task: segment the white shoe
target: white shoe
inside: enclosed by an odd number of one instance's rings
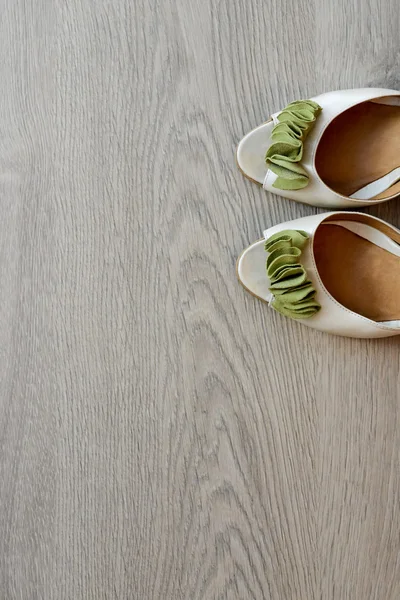
[[[237,274],[240,282],[251,294],[264,301],[281,313],[315,329],[339,335],[358,338],[381,338],[400,334],[400,231],[376,217],[356,212],[327,212],[298,219],[271,227],[264,232],[264,238],[254,243],[243,252],[237,262]]]
[[[270,120],[247,134],[241,141],[237,149],[237,161],[239,168],[246,177],[273,193],[310,205],[326,207],[352,207],[355,211],[359,207],[383,202],[400,195],[400,91],[387,89],[366,88],[328,92],[309,100],[291,103],[283,111],[273,114]]]

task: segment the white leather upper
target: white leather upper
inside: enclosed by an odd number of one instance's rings
[[[272,115],[272,120],[260,126],[245,136],[238,146],[237,157],[239,165],[246,174],[251,163],[251,170],[256,174],[252,178],[262,183],[265,189],[279,195],[308,204],[325,207],[348,207],[357,208],[365,205],[381,203],[391,198],[369,200],[365,196],[370,192],[373,197],[376,188],[367,190],[360,198],[343,196],[330,189],[320,178],[315,166],[316,151],[320,140],[326,128],[334,118],[346,110],[362,102],[376,99],[379,103],[392,104],[400,104],[400,91],[380,88],[363,88],[357,89],[334,91],[311,98],[323,108],[305,142],[301,164],[306,170],[310,180],[306,188],[298,190],[281,190],[272,186],[277,177],[271,170],[267,169],[264,158],[266,151],[272,142],[271,135],[274,126],[277,121],[278,112]],[[388,182],[382,181],[381,186]]]
[[[368,200],[378,195],[386,190],[400,180],[400,167],[398,167],[391,171],[391,172],[363,187],[353,194],[352,193],[351,198],[361,200]]]
[[[313,250],[314,235],[317,229],[328,216],[335,215],[335,221],[340,221],[345,219],[347,213],[329,212],[305,217],[277,225],[264,231],[265,239],[278,232],[287,229],[305,230],[310,236],[309,242],[302,253],[301,262],[305,269],[317,292],[316,297],[321,306],[321,310],[311,318],[299,320],[305,325],[318,330],[344,336],[359,338],[373,338],[388,337],[400,334],[400,320],[389,323],[379,323],[353,312],[342,305],[330,295],[320,278],[315,261]],[[266,257],[263,239],[248,248],[241,256],[238,261],[238,276],[246,288],[255,295],[268,302],[272,300],[265,268]],[[371,227],[349,221],[346,226],[359,235],[365,236],[376,244],[395,254],[400,255],[400,247],[379,231]],[[380,219],[370,217],[376,221],[383,223]],[[400,232],[393,227],[394,231]]]

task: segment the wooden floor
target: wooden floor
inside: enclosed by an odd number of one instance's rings
[[[272,196],[243,178],[235,167],[234,150],[242,135],[289,101],[332,89],[370,86],[400,88],[399,49],[400,8],[397,0],[248,0],[0,0],[0,600],[398,600],[400,596],[400,338],[376,341],[347,340],[316,333],[284,319],[244,292],[235,279],[235,259],[244,247],[261,236],[262,229],[283,220],[313,213],[315,209]],[[399,200],[370,210],[400,227]]]

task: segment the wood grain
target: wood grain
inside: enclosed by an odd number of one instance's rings
[[[314,212],[313,208],[277,198],[245,180],[235,168],[234,149],[241,136],[288,101],[327,90],[372,85],[400,87],[398,37],[400,10],[397,0],[248,1],[122,0],[47,1],[0,0],[0,207],[0,599],[275,600],[397,600],[400,596],[400,340],[362,341],[328,337],[281,318],[242,290],[235,279],[235,257],[270,224]],[[397,200],[370,211],[400,227]]]

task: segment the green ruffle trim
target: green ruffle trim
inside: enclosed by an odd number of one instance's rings
[[[265,249],[269,254],[266,263],[267,274],[272,286],[268,287],[273,296],[271,306],[280,313],[293,319],[306,319],[315,315],[321,309],[320,305],[315,299],[316,291],[308,278],[306,270],[300,263],[300,257],[309,237],[305,231],[285,230],[277,233],[266,240]]]
[[[290,103],[277,117],[279,122],[273,129],[271,137],[272,143],[266,153],[265,159],[268,166],[278,177],[272,187],[284,190],[294,190],[301,189],[307,186],[309,179],[306,170],[298,163],[302,160],[303,152],[303,142],[312,128],[322,108],[316,103],[310,100],[301,100]]]

